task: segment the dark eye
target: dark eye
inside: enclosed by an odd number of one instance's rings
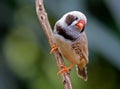
[[[75,20],[78,20],[78,17],[75,17]]]

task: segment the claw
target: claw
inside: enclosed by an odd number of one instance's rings
[[[61,68],[68,68],[64,65],[60,65]]]
[[[56,49],[57,51],[58,47],[55,43],[52,47],[51,51],[50,52],[51,55]]]
[[[74,65],[75,64],[72,64],[68,67],[64,66],[66,65],[61,65],[61,68],[63,68],[59,71],[58,71],[57,75],[65,73],[72,69],[72,68]]]

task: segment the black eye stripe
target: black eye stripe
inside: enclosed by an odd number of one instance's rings
[[[74,16],[69,14],[68,16],[67,14],[65,21],[68,26],[72,24],[72,22],[78,19],[79,18],[75,17]]]

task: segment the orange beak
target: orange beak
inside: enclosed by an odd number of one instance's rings
[[[79,28],[81,31],[85,26],[85,21],[84,20],[80,20],[76,25],[78,29]]]

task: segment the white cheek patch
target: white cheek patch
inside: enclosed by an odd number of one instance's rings
[[[76,23],[77,25],[78,20],[75,20],[71,25],[71,26],[75,26]]]

